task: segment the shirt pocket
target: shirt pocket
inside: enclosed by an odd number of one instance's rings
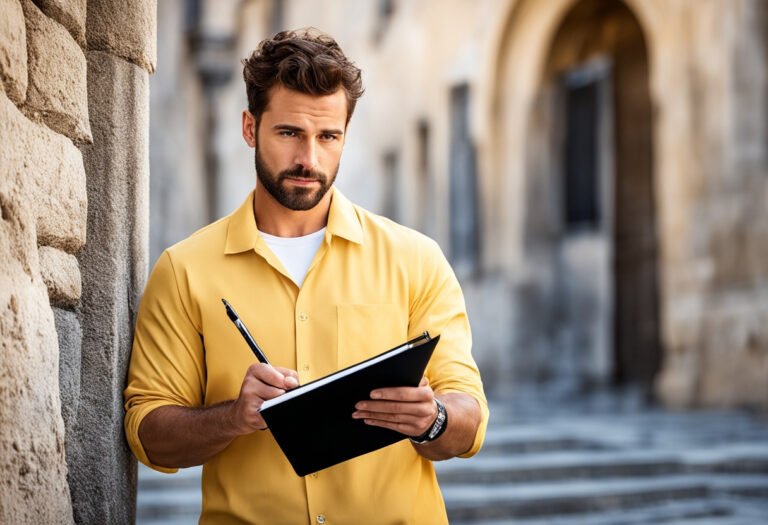
[[[407,319],[395,304],[339,304],[337,308],[338,331],[337,358],[337,369],[345,368],[384,352],[406,341],[407,333]]]

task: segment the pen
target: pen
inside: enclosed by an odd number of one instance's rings
[[[238,329],[254,354],[261,363],[268,364],[269,363],[263,351],[259,346],[251,335],[247,328],[236,313],[230,304],[222,297],[222,301],[225,306],[227,314],[230,319]]]

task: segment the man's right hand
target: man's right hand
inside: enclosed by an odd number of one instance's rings
[[[294,370],[262,363],[255,363],[248,368],[241,386],[240,392],[238,397],[231,406],[232,421],[236,434],[241,435],[268,428],[259,411],[264,401],[274,398],[299,385],[298,373]]]
[[[293,370],[259,363],[249,367],[243,380],[238,398],[211,406],[195,408],[169,405],[156,408],[143,419],[139,429],[139,437],[150,461],[157,465],[173,468],[187,467],[204,463],[226,448],[233,439],[267,427],[259,412],[264,401],[278,396],[299,385],[297,372]]]

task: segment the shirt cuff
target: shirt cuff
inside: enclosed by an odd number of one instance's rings
[[[139,432],[140,424],[147,415],[154,410],[163,406],[171,406],[175,403],[168,401],[154,401],[141,404],[130,408],[127,412],[125,418],[125,431],[128,444],[135,457],[143,464],[154,470],[165,473],[176,473],[179,468],[173,468],[165,467],[154,464],[150,461],[142,443],[139,437]]]

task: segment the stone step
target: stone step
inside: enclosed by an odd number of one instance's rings
[[[137,494],[137,524],[146,525],[179,525],[197,522],[201,509],[201,483],[202,467],[194,467],[180,470],[174,474],[165,474],[150,469],[139,464]]]
[[[143,465],[139,464],[138,471],[138,491],[141,495],[144,491],[163,490],[170,488],[176,489],[185,488],[194,488],[199,491],[201,487],[202,466],[181,469],[173,474],[166,474],[150,469]]]
[[[452,525],[629,525],[646,525],[650,524],[679,525],[765,525],[765,517],[768,513],[768,500],[757,507],[751,507],[743,503],[729,499],[707,497],[709,498],[662,502],[656,505],[627,509],[581,514],[553,516],[547,516],[543,518],[505,518],[485,520],[461,521],[451,521]]]
[[[482,450],[483,454],[513,454],[538,453],[556,451],[583,450],[603,450],[609,448],[605,445],[594,440],[562,433],[554,433],[540,427],[512,426],[506,426],[497,428],[489,427]]]
[[[581,451],[498,456],[482,454],[468,460],[457,459],[435,464],[441,484],[454,483],[516,483],[571,479],[598,479],[602,477],[630,477],[693,473],[741,473],[768,474],[768,444],[756,443],[686,451],[664,450]]]
[[[442,487],[451,522],[500,518],[548,516],[566,514],[604,512],[653,505],[669,501],[699,499],[723,496],[748,496],[758,498],[768,497],[768,475],[744,475],[740,476],[695,474],[645,478],[629,478],[567,481],[519,484],[510,483],[489,485],[481,484],[448,484]]]
[[[768,426],[749,419],[740,414],[715,415],[691,413],[655,414],[571,417],[533,424],[521,424],[489,425],[482,453],[508,452],[512,453],[569,450],[600,450],[661,448],[683,450],[691,447],[702,448],[745,442],[768,442]]]
[[[137,522],[144,524],[152,522],[166,523],[170,518],[181,520],[186,519],[187,524],[196,522],[201,511],[201,494],[199,486],[177,488],[166,487],[161,490],[140,490],[137,500]]]

